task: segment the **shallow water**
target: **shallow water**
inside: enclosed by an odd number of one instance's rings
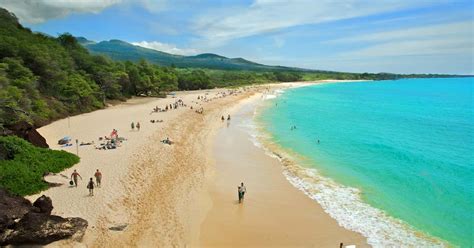
[[[287,176],[294,185],[300,187],[311,197],[322,202],[323,208],[345,226],[363,232],[375,246],[395,245],[403,239],[409,239],[405,245],[416,244],[418,234],[411,235],[393,230],[403,228],[412,233],[417,231],[446,241],[455,246],[471,247],[473,243],[472,237],[473,223],[472,215],[474,166],[472,151],[474,145],[473,78],[450,78],[446,79],[415,79],[391,81],[326,84],[288,90],[276,98],[267,97],[270,106],[263,109],[256,119],[271,136],[271,141],[289,152],[301,155],[305,158],[297,162],[309,170],[302,172],[289,171]],[[383,235],[372,229],[375,222],[384,224],[389,236],[399,235],[391,241],[383,241]],[[340,193],[340,199],[334,198],[334,204],[328,201],[324,207],[324,192],[333,194]],[[328,188],[316,186],[327,178]]]

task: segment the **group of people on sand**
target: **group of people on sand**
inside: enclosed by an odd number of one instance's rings
[[[169,110],[177,109],[180,107],[185,107],[187,106],[183,101],[182,99],[179,99],[174,102],[175,103],[166,104],[164,108],[161,108],[157,106],[155,106],[152,110],[150,114],[155,113],[162,112],[166,112]]]
[[[101,186],[102,174],[99,170],[98,168],[94,174],[95,179],[95,183],[92,177],[90,179],[88,183],[87,184],[87,188],[89,191],[89,196],[93,196],[94,194],[94,189],[96,186],[99,187]],[[72,174],[71,173],[71,178],[70,185],[73,186],[77,187],[78,185],[78,181],[79,177],[82,181],[82,179],[81,175],[76,171],[78,170],[74,170]]]
[[[121,137],[119,137],[118,132],[118,130],[114,129],[113,129],[109,136],[105,136],[101,137],[98,138],[99,144],[94,148],[101,150],[115,149],[120,146],[121,146],[121,143],[126,140],[125,138]]]
[[[227,116],[227,121],[230,121],[231,119],[230,115]],[[223,115],[221,118],[221,121],[224,121],[225,119],[225,118]]]
[[[202,106],[201,108],[195,110],[195,112],[199,114],[203,114],[204,110]]]
[[[140,131],[141,126],[139,121],[138,123],[137,121],[136,125],[134,122],[131,122],[131,127],[132,131],[134,131],[136,127],[137,131]]]

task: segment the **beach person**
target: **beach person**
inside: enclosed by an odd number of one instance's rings
[[[133,121],[131,124],[131,126],[132,132],[135,128],[135,125]]]
[[[102,174],[101,173],[99,170],[100,169],[97,169],[94,175],[95,179],[96,179],[96,183],[97,187],[100,187],[101,185]]]
[[[239,187],[238,185],[238,191],[239,203],[240,203],[244,200],[244,196],[246,192],[246,188],[243,183],[243,181]]]
[[[140,124],[138,121],[136,125],[137,131],[140,131]]]
[[[89,195],[92,196],[93,196],[93,192],[95,184],[92,177],[91,176],[89,183],[88,181],[87,187],[89,190]]]
[[[222,116],[221,119],[223,122],[225,120],[224,116]]]
[[[240,185],[238,185],[238,202],[241,203],[242,199],[242,190]]]
[[[241,186],[240,186],[242,193],[242,201],[243,201],[245,193],[246,193],[246,187],[245,187],[243,182],[241,182]]]
[[[78,185],[78,176],[82,181],[82,178],[79,173],[75,170],[74,171],[71,175],[71,178],[74,182],[75,187],[79,186]]]
[[[230,115],[228,115],[227,120],[230,121],[231,119]]]

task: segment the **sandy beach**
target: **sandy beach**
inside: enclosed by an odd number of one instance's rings
[[[139,98],[105,109],[60,120],[38,129],[52,149],[63,149],[72,153],[78,152],[81,162],[57,176],[48,176],[46,180],[63,184],[28,198],[33,199],[43,194],[52,197],[54,207],[53,214],[71,217],[81,217],[89,221],[89,227],[82,241],[71,240],[56,242],[48,246],[121,247],[127,246],[154,247],[184,246],[199,247],[228,247],[232,246],[263,247],[285,246],[338,247],[340,242],[366,247],[366,239],[359,234],[342,228],[324,212],[320,206],[288,183],[283,175],[279,161],[267,155],[264,150],[256,147],[238,126],[251,116],[252,111],[261,99],[261,93],[268,88],[274,89],[306,85],[299,83],[257,86],[242,90],[235,90],[231,96],[226,88],[205,91],[179,92],[175,96],[164,99]],[[119,136],[127,139],[116,150],[95,150],[99,138],[109,134],[113,129],[117,129]],[[92,177],[97,168],[103,173],[103,186],[95,190],[95,196],[88,196],[86,185],[88,178]],[[94,141],[95,145],[61,148],[56,142],[65,135],[84,143]],[[179,99],[188,106],[165,112],[150,113],[155,106],[163,107]],[[237,184],[242,181],[246,183],[248,191],[244,204],[237,204]],[[68,185],[70,175],[75,168],[83,178],[77,188]],[[130,122],[140,122],[141,130],[131,130]],[[233,115],[229,124],[220,120],[221,116]],[[171,146],[160,141],[168,137],[174,142]],[[200,114],[194,111],[202,107],[204,111]],[[164,121],[152,124],[151,119]]]

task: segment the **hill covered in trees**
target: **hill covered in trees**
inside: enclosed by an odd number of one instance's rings
[[[114,60],[127,61],[132,61],[137,62],[144,59],[151,63],[163,66],[174,66],[180,68],[202,68],[228,70],[242,70],[265,71],[310,71],[305,69],[277,66],[271,66],[260,64],[240,58],[228,58],[220,55],[208,53],[191,56],[176,55],[163,52],[138,46],[119,40],[114,40],[97,42],[91,41],[83,37],[78,37],[77,40],[92,53],[106,55]]]

